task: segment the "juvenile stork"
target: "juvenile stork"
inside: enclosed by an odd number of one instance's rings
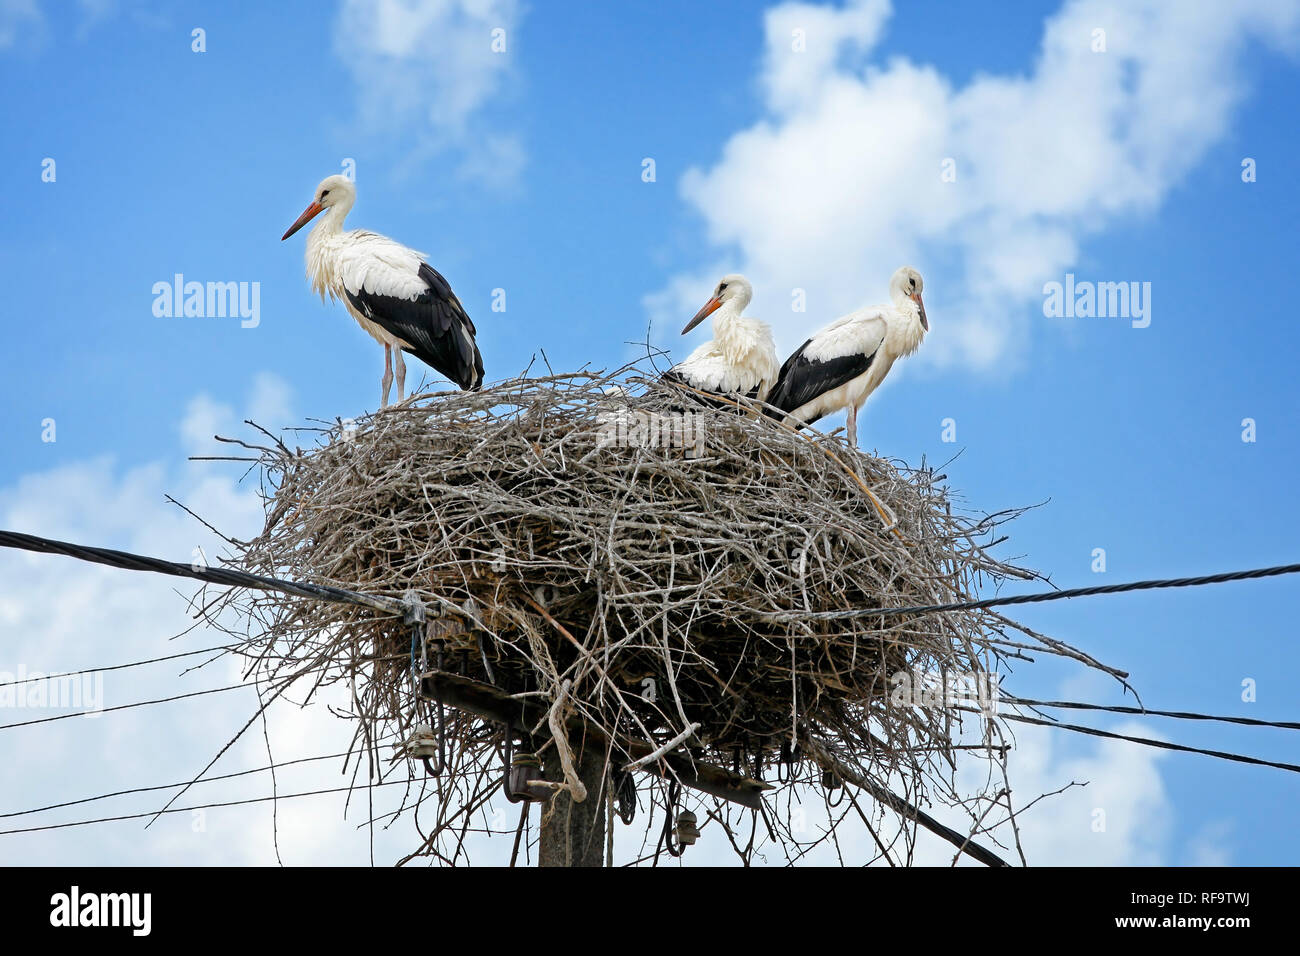
[[[845,315],[813,335],[783,364],[777,382],[766,401],[787,414],[786,422],[805,425],[836,411],[847,408],[847,434],[851,448],[857,448],[857,413],[864,402],[885,378],[895,361],[916,351],[929,327],[922,297],[923,283],[919,272],[906,265],[895,272],[890,282],[891,304],[866,307]]]
[[[474,325],[445,278],[425,261],[425,255],[384,236],[364,230],[343,231],[343,223],[357,196],[353,183],[344,175],[333,175],[320,182],[312,201],[281,239],[286,240],[319,214],[325,213],[309,233],[306,245],[306,272],[315,292],[341,301],[358,324],[385,348],[385,370],[381,382],[381,405],[387,405],[395,367],[399,402],[404,398],[405,363],[401,352],[408,351],[466,390],[476,390],[482,386],[484,370]]]
[[[723,395],[738,395],[753,399],[764,400],[776,380],[779,368],[770,327],[765,323],[742,314],[752,297],[752,286],[742,275],[730,274],[722,278],[708,301],[682,330],[684,336],[712,314],[714,338],[695,349],[685,360],[663,375],[667,381],[681,383],[702,391]]]

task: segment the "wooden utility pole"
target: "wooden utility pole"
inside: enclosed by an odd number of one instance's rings
[[[559,790],[549,802],[543,805],[538,862],[539,866],[599,867],[603,865],[606,842],[606,810],[608,784],[605,778],[606,755],[603,743],[590,739],[572,741],[575,771],[587,789],[587,798],[580,803],[575,803],[567,790]],[[547,749],[544,761],[544,777],[549,780],[564,780],[563,772],[555,747]]]
[[[567,723],[576,772],[588,791],[587,799],[576,805],[566,791],[557,791],[550,801],[540,805],[543,819],[540,835],[539,866],[602,866],[604,861],[609,785],[605,774],[611,742],[597,725],[572,716]],[[546,719],[547,711],[534,699],[518,699],[496,686],[434,668],[422,676],[422,693],[425,698],[504,726],[519,736]],[[762,794],[773,786],[677,753],[665,753],[644,769],[648,773],[665,773],[700,792],[755,810],[760,809]],[[663,749],[661,744],[624,738],[614,750],[615,759],[648,761]],[[543,778],[557,783],[565,777],[554,745],[544,748]]]

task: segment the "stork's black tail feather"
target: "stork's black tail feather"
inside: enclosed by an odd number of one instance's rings
[[[763,414],[767,417],[780,420],[788,411],[781,402],[788,397],[788,391],[784,378],[778,378],[777,382],[765,398],[766,405],[763,409]]]

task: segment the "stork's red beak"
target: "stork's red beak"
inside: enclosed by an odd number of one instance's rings
[[[925,308],[922,299],[921,295],[919,292],[912,295],[911,297],[918,307],[920,320],[924,330],[928,332],[929,326]]]
[[[300,229],[315,216],[321,212],[324,207],[319,202],[313,201],[304,211],[301,215],[286,232],[282,237],[282,241],[286,240]]]
[[[683,336],[689,332],[721,306],[721,302],[716,296],[711,298],[689,322],[682,331]]]

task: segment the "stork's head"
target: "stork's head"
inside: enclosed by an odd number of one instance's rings
[[[711,297],[683,330],[682,335],[687,333],[723,305],[734,302],[737,313],[743,310],[749,303],[752,297],[752,287],[744,276],[737,274],[728,274],[721,279],[715,288]]]
[[[325,178],[316,188],[313,200],[283,236],[282,241],[288,238],[300,229],[313,218],[324,210],[339,206],[344,214],[350,209],[355,199],[355,186],[349,178],[339,173]]]
[[[909,266],[903,266],[896,271],[891,280],[891,297],[898,304],[908,299],[915,304],[923,330],[929,331],[928,321],[922,298],[923,281],[921,276],[917,270]]]

